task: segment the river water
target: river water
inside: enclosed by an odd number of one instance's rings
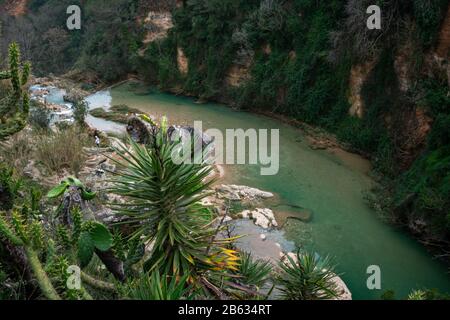
[[[189,98],[160,93],[135,83],[129,83],[101,92],[87,98],[92,108],[123,104],[139,109],[156,118],[166,115],[171,123],[191,125],[197,120],[201,120],[204,128],[231,129],[235,128],[280,129],[280,170],[276,176],[261,176],[259,165],[246,165],[226,166],[226,177],[224,182],[245,185],[276,193],[284,205],[274,209],[276,215],[281,221],[286,215],[296,215],[291,206],[298,206],[312,210],[313,219],[307,223],[295,220],[288,220],[283,229],[286,240],[300,247],[311,249],[322,255],[331,255],[337,264],[337,269],[352,292],[354,299],[378,299],[386,290],[393,290],[398,298],[404,298],[412,289],[429,288],[436,288],[444,292],[450,292],[450,279],[447,268],[432,257],[427,250],[404,232],[381,221],[373,211],[366,205],[365,196],[374,183],[369,176],[370,164],[358,156],[341,151],[312,150],[309,146],[307,139],[298,129],[267,117],[239,111],[217,104],[197,104]],[[381,268],[381,290],[369,290],[366,283],[368,276],[367,267],[374,264]],[[88,122],[100,129],[108,131],[123,131],[125,127],[89,116]]]

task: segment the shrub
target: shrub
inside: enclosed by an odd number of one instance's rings
[[[36,129],[46,130],[49,129],[50,119],[50,111],[43,105],[37,101],[32,99],[31,104],[30,112],[28,120],[31,125]]]
[[[445,13],[448,6],[448,0],[413,0],[413,5],[414,13],[419,29],[422,40],[426,46],[432,45],[435,40],[436,40],[438,32],[437,32],[440,26]]]
[[[85,120],[87,113],[88,115],[89,108],[88,103],[83,100],[79,100],[74,103],[73,108],[74,112],[73,113],[75,121],[80,127],[84,127],[85,125]]]
[[[292,300],[312,300],[331,299],[337,297],[337,289],[336,285],[332,280],[336,275],[334,272],[334,267],[331,263],[329,257],[321,258],[314,253],[307,252],[303,253],[298,252],[297,257],[298,261],[293,261],[295,260],[287,255],[288,261],[279,263],[281,271],[277,278],[277,282],[283,299]]]

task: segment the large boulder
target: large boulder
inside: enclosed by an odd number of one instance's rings
[[[146,144],[151,143],[152,139],[156,132],[156,127],[149,123],[142,120],[137,116],[133,115],[128,119],[128,123],[126,127],[127,132],[135,143]]]
[[[251,219],[253,220],[255,225],[262,227],[263,229],[267,229],[279,226],[275,218],[274,214],[272,210],[267,208],[258,208],[254,210],[245,210],[238,214],[238,216],[243,218],[246,219]]]
[[[274,194],[269,192],[264,191],[254,188],[246,186],[238,185],[221,185],[215,188],[218,194],[219,198],[235,201],[254,201],[268,199],[274,197]]]
[[[153,142],[153,139],[159,131],[158,127],[152,124],[141,119],[139,116],[133,115],[128,119],[128,123],[126,128],[127,132],[135,142],[143,144],[148,144]],[[167,133],[171,140],[173,141],[177,140],[181,138],[183,142],[184,141],[194,139],[194,146],[201,145],[204,151],[206,147],[213,143],[213,139],[204,133],[199,131],[192,127],[188,126],[171,126],[167,129]]]

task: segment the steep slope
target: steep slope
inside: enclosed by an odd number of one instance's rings
[[[4,11],[8,13],[9,15],[13,16],[17,16],[24,15],[26,12],[28,1],[29,0],[5,0],[3,5],[0,7],[0,11]]]
[[[152,78],[164,89],[228,103],[260,112],[280,114],[327,129],[358,150],[370,156],[377,170],[390,181],[386,184],[387,196],[380,197],[378,204],[395,213],[391,217],[422,236],[439,241],[450,238],[450,225],[446,217],[450,198],[446,154],[449,147],[446,128],[447,119],[450,115],[449,74],[449,46],[450,22],[448,1],[389,2],[383,9],[384,19],[389,22],[382,31],[368,31],[365,26],[366,18],[365,10],[370,1],[330,1],[326,3],[313,1],[236,1],[232,3],[209,0],[199,0],[184,3],[173,12],[173,28],[167,38],[151,43],[144,57],[144,73],[156,75]],[[440,166],[429,167],[438,157]]]
[[[448,60],[450,57],[450,6],[449,6],[444,20],[442,25],[439,37],[438,44],[436,51],[436,54],[441,57]]]

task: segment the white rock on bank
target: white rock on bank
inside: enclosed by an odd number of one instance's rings
[[[219,185],[216,189],[220,197],[230,200],[234,201],[247,200],[251,200],[266,199],[270,198],[274,196],[272,193],[253,188],[247,186],[237,185]]]
[[[211,196],[210,196],[203,198],[200,202],[201,205],[206,206],[213,206],[217,203],[215,203],[215,198]]]
[[[224,219],[224,223],[228,222],[233,220],[234,219],[229,216],[226,216]]]
[[[245,210],[237,215],[245,219],[251,219],[254,221],[255,225],[257,225],[265,229],[266,229],[279,226],[275,218],[274,214],[272,210],[267,208],[261,209],[263,208],[258,208],[254,210]]]
[[[343,280],[338,276],[337,275],[330,280],[333,282],[334,282],[337,288],[338,293],[338,297],[337,297],[332,300],[352,300],[352,295],[350,291]]]

